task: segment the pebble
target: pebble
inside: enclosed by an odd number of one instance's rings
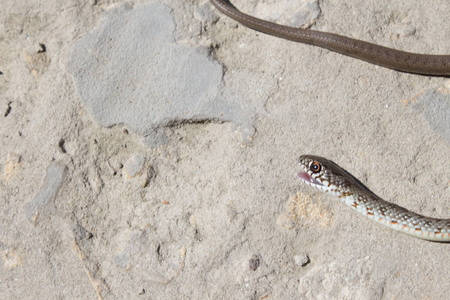
[[[303,267],[310,263],[310,261],[309,256],[301,254],[303,255],[298,255],[294,256],[294,258],[295,264],[299,265]]]

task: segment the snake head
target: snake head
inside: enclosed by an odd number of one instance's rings
[[[299,157],[299,162],[302,172],[298,172],[298,177],[304,182],[320,190],[331,193],[336,196],[341,197],[346,197],[362,192],[366,194],[369,193],[373,197],[378,197],[369,190],[366,186],[344,169],[328,159],[322,157],[310,155],[303,155]]]
[[[301,170],[298,174],[299,179],[311,186],[326,192],[330,192],[339,196],[341,192],[346,190],[347,187],[351,186],[352,182],[351,182],[354,178],[348,173],[333,162],[322,157],[310,155],[302,155],[299,159],[299,163]]]

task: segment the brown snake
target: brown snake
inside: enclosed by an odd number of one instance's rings
[[[286,26],[256,18],[241,12],[236,8],[227,0],[210,0],[215,7],[227,16],[248,27],[267,34],[293,41],[317,46],[349,56],[366,61],[370,63],[399,71],[424,75],[443,76],[450,76],[450,55],[433,55],[412,53],[398,50],[343,36],[331,33]]]
[[[346,204],[370,219],[378,222],[393,229],[421,239],[440,242],[450,242],[450,219],[441,219],[426,217],[410,211],[395,204],[387,202],[376,195],[367,188],[358,180],[349,173],[331,161],[319,156],[303,155],[299,159],[299,163],[302,171],[297,176],[304,182],[320,190],[331,193],[339,198]]]

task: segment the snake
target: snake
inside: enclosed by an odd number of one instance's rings
[[[293,27],[282,25],[257,18],[244,13],[239,10],[228,0],[209,0],[219,11],[238,22],[257,31],[281,38],[301,43],[317,46],[323,48],[355,58],[377,65],[399,71],[413,74],[450,77],[450,55],[441,55],[421,54],[402,51],[332,33]]]
[[[384,200],[371,191],[352,175],[332,161],[322,157],[310,155],[302,155],[299,159],[299,164],[302,170],[298,175],[301,180],[309,185],[338,197],[346,204],[370,219],[395,230],[425,240],[440,242],[450,242],[450,219],[441,219],[428,217],[415,213],[397,205]],[[413,53],[394,49],[332,33],[286,26],[253,17],[240,11],[227,0],[209,0],[217,9],[229,17],[242,24],[257,31],[296,42],[317,46],[380,66],[403,72],[423,75],[440,76],[450,76],[450,55],[434,55]]]
[[[428,217],[415,213],[395,204],[384,200],[372,192],[357,179],[345,170],[332,161],[319,156],[309,155],[303,155],[299,157],[299,163],[301,171],[297,176],[303,182],[322,191],[329,193],[339,198],[344,203],[368,218],[395,230],[421,239],[438,242],[450,242],[450,219],[441,219]]]

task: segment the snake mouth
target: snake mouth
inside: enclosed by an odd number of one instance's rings
[[[301,180],[309,184],[321,186],[323,186],[323,184],[318,181],[306,172],[301,172],[297,174],[297,175]]]

